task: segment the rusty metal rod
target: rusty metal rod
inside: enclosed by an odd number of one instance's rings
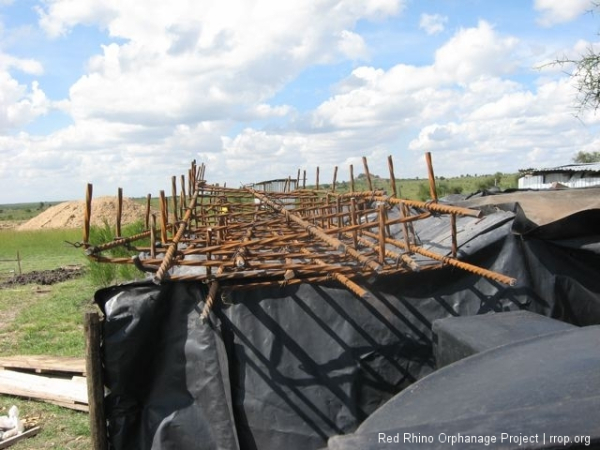
[[[175,235],[172,239],[168,249],[164,257],[161,265],[153,279],[153,283],[160,284],[167,272],[172,266],[174,261],[173,261],[179,242],[190,223],[191,217],[196,204],[197,198],[200,190],[196,189],[193,195],[185,215],[179,226]]]
[[[431,156],[431,152],[426,152],[425,155],[427,167],[429,182],[430,189],[430,193],[432,201],[437,203],[438,199],[436,186]]]
[[[396,179],[395,179],[393,162],[392,157],[390,154],[388,157],[388,166],[390,177],[390,185],[392,192],[392,196],[395,197],[399,197],[397,190],[396,183]]]
[[[121,227],[122,216],[123,202],[123,190],[120,186],[118,189],[117,200],[117,205],[116,228],[116,237],[119,238],[122,236]]]
[[[406,266],[410,268],[410,270],[417,272],[421,270],[421,267],[407,254],[400,254],[391,250],[386,248],[385,251],[386,256],[393,259],[397,261],[402,260]],[[363,245],[369,247],[375,250],[377,249],[377,245],[374,242],[363,237],[359,237],[358,239],[362,246]]]
[[[451,266],[456,267],[477,275],[512,286],[516,284],[516,279],[461,261],[451,257],[438,254],[425,249],[421,246],[411,245],[411,250],[424,256],[444,263]],[[386,242],[401,248],[405,247],[404,243],[395,239],[387,238]],[[374,238],[378,237],[374,233],[366,232],[366,234]]]
[[[367,159],[364,155],[362,158],[362,159],[366,177],[367,179],[369,190],[369,191],[373,191],[373,189],[371,177],[369,170]]]
[[[89,244],[89,238],[91,217],[92,195],[93,189],[93,185],[90,183],[88,183],[86,189],[86,197],[85,201],[84,218],[83,235],[82,239],[84,248],[88,248]]]
[[[207,320],[211,310],[212,310],[214,302],[218,293],[220,287],[219,282],[216,280],[211,282],[208,294],[205,300],[205,304],[201,313],[200,318],[203,322]],[[218,275],[222,274],[224,270],[222,266],[218,268],[217,272],[217,276]]]
[[[344,275],[336,272],[330,272],[331,276],[337,281],[352,292],[359,297],[364,299],[368,297],[368,291],[367,291]],[[313,260],[319,265],[322,266],[328,266],[328,264],[321,259],[317,258]],[[307,254],[311,253],[307,250],[303,248],[302,252]]]
[[[136,241],[150,236],[150,230],[142,232],[125,238],[119,238],[109,242],[95,246],[88,246],[86,253],[87,256],[91,256],[99,253],[106,250],[129,244]]]
[[[160,208],[161,230],[161,243],[165,246],[168,240],[167,231],[168,217],[167,206],[165,197],[165,193],[162,189],[159,193]]]
[[[428,210],[432,212],[450,214],[454,213],[459,215],[480,218],[483,214],[481,210],[472,209],[443,204],[398,198],[393,198],[384,196],[377,192],[366,192],[357,192],[332,195],[339,195],[343,197],[369,197],[370,200],[388,202],[392,204],[400,204],[404,203],[408,206]]]
[[[145,228],[146,230],[150,228],[150,223],[151,203],[151,194],[147,194],[146,202],[145,217]]]
[[[339,240],[328,235],[321,229],[297,216],[279,205],[273,202],[267,197],[249,188],[252,193],[263,202],[286,217],[302,227],[309,233],[337,250],[348,254],[378,274],[382,269],[381,265],[371,259],[366,257],[354,248],[346,244]]]

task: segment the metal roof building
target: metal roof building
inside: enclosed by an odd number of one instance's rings
[[[517,181],[519,189],[542,189],[565,188],[578,188],[596,186],[600,185],[600,163],[589,163],[585,164],[571,164],[550,168],[532,169]]]

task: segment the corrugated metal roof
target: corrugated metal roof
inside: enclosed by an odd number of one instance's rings
[[[575,164],[569,164],[555,167],[551,168],[546,168],[532,169],[528,172],[534,174],[539,174],[551,172],[600,172],[600,161],[595,163]]]

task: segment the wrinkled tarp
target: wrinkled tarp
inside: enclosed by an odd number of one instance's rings
[[[337,285],[303,285],[230,292],[224,302],[217,302],[207,324],[199,319],[207,289],[199,283],[167,283],[157,286],[147,281],[103,289],[96,293],[96,301],[105,313],[103,355],[107,387],[111,390],[105,402],[111,449],[272,449],[301,450],[326,447],[329,436],[350,433],[388,399],[433,370],[431,323],[438,318],[524,309],[581,326],[600,323],[599,235],[600,210],[583,211],[563,218],[560,228],[550,223],[540,227],[528,220],[517,204],[505,204],[490,210],[484,219],[461,218],[459,222],[460,259],[518,279],[516,286],[508,286],[450,267],[379,279],[362,285],[373,294],[367,299],[360,299]],[[447,234],[448,218],[434,216],[414,224],[422,242],[442,252],[448,248],[448,239],[433,235],[437,227]]]
[[[386,438],[397,439],[395,448],[410,449],[445,449],[449,447],[464,449],[521,449],[597,448],[600,441],[600,394],[600,325],[580,328],[576,327],[494,348],[461,360],[439,370],[414,384],[396,396],[367,419],[354,434],[334,437],[329,440],[328,450],[374,450],[384,448]],[[489,443],[485,444],[478,439],[487,439]]]

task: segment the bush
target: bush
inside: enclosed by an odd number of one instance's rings
[[[96,286],[106,287],[124,281],[133,280],[140,277],[140,273],[132,264],[122,264],[104,263],[98,262],[88,259],[88,264],[90,279],[92,283]],[[90,230],[90,245],[98,245],[112,241],[115,237],[114,229],[106,221],[102,227],[92,227]],[[103,255],[109,257],[129,257],[134,256],[137,252],[133,250],[129,250],[121,246],[103,252]],[[123,236],[129,236],[144,231],[144,225],[141,221],[123,227],[122,232]]]
[[[496,180],[494,176],[488,176],[482,180],[477,183],[477,189],[481,191],[486,190],[496,185]]]

